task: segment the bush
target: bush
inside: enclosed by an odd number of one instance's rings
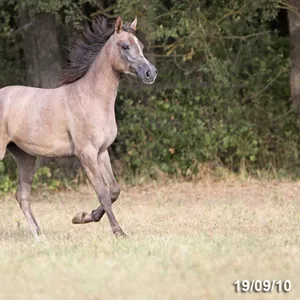
[[[213,165],[221,165],[233,171],[245,170],[252,173],[262,170],[284,169],[288,173],[299,172],[299,125],[289,97],[289,44],[288,37],[282,36],[274,24],[279,10],[277,1],[257,1],[245,5],[240,1],[210,1],[210,4],[201,1],[177,2],[166,1],[153,4],[150,9],[145,10],[144,6],[137,1],[132,1],[131,6],[125,5],[125,1],[118,1],[120,10],[132,17],[132,10],[142,14],[142,29],[150,41],[149,50],[153,46],[156,52],[154,56],[159,72],[158,80],[152,89],[123,89],[122,94],[118,99],[119,125],[120,130],[115,151],[130,170],[149,169],[155,164],[165,172],[184,175],[198,172],[198,166],[205,162],[213,162]]]

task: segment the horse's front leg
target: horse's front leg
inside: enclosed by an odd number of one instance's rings
[[[101,173],[105,175],[105,177],[108,182],[110,189],[110,195],[112,203],[114,203],[118,198],[120,194],[120,187],[115,178],[113,172],[109,156],[108,151],[106,150],[101,157],[101,161],[98,161],[98,168],[103,172]],[[93,222],[99,222],[102,218],[105,213],[104,209],[101,204],[99,207],[91,211],[91,213],[83,212],[77,213],[75,217],[72,219],[72,223],[75,224],[83,224]]]
[[[116,200],[120,192],[119,188],[115,180],[112,183],[112,177],[114,178],[112,173],[110,164],[109,157],[107,151],[98,154],[97,149],[92,146],[83,148],[85,149],[78,151],[78,156],[86,172],[88,177],[96,192],[101,206],[90,214],[86,213],[81,213],[76,215],[73,219],[73,223],[77,224],[80,223],[86,223],[90,222],[99,221],[105,212],[107,214],[110,224],[114,234],[120,236],[125,236],[124,232],[119,225],[115,217],[111,207],[113,195]],[[112,186],[109,186],[114,183],[114,188],[118,192],[111,196],[111,190]],[[109,168],[107,163],[107,162],[109,162]]]

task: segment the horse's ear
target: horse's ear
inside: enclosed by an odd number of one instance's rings
[[[120,16],[118,16],[118,17],[115,24],[115,32],[118,33],[122,30],[123,22]]]
[[[137,28],[137,18],[135,15],[135,18],[133,22],[132,22],[130,26],[135,32]]]

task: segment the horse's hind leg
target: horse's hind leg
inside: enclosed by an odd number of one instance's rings
[[[6,152],[6,147],[2,147],[2,149],[0,146],[0,161],[4,159]]]
[[[31,231],[35,239],[39,239],[38,236],[40,234],[40,230],[38,225],[31,210],[30,199],[29,200],[31,189],[31,187],[35,170],[36,157],[30,155],[25,152],[19,148],[14,144],[9,144],[7,147],[12,154],[16,161],[18,165],[19,171],[19,181],[17,190],[16,194],[16,198],[24,214],[29,225]]]
[[[5,139],[2,134],[1,129],[0,127],[0,161],[3,160],[4,156],[5,158],[7,144],[8,142],[8,138]]]

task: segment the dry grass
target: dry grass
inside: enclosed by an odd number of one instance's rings
[[[100,224],[72,225],[70,220],[79,211],[92,209],[97,205],[94,194],[90,187],[83,187],[76,191],[62,192],[53,194],[41,193],[33,195],[33,209],[44,232],[45,240],[37,244],[30,236],[25,220],[12,196],[2,197],[0,208],[1,215],[0,224],[0,299],[176,299],[232,299],[236,298],[259,299],[296,299],[300,292],[300,182],[282,182],[234,181],[230,183],[203,182],[198,184],[186,183],[170,183],[162,185],[150,184],[141,187],[125,188],[114,208],[117,217],[125,232],[129,235],[129,239],[115,240],[112,236],[108,222],[105,217]],[[269,293],[235,294],[232,283],[238,279],[289,279],[292,283],[292,292],[285,294]]]

